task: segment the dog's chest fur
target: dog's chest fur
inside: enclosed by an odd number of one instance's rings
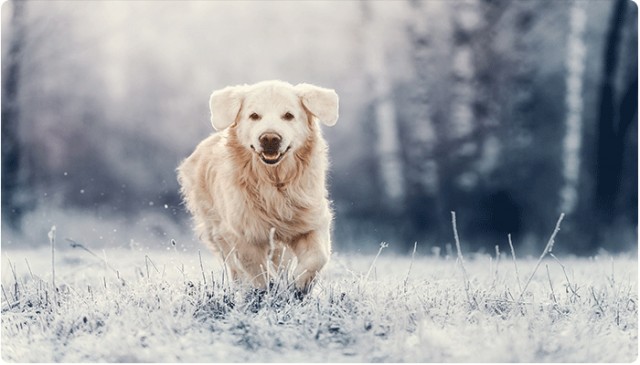
[[[311,177],[304,174],[293,181],[282,181],[272,176],[267,180],[260,181],[260,176],[251,176],[254,178],[244,178],[239,186],[241,194],[243,195],[241,219],[245,227],[252,227],[245,232],[263,232],[253,239],[257,241],[263,241],[267,237],[271,228],[275,228],[276,239],[283,241],[290,241],[317,228],[317,222],[313,222],[313,217],[318,217],[318,213],[322,208],[324,203],[323,196],[309,196],[319,189],[304,189],[311,184],[323,184],[325,181],[310,181]],[[312,206],[310,202],[316,202],[316,206]]]

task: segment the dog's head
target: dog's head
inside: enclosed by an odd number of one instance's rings
[[[254,154],[259,160],[268,165],[276,165],[288,156],[290,151],[294,151],[303,146],[313,129],[313,123],[317,120],[329,126],[335,125],[338,118],[338,97],[335,91],[308,84],[299,84],[295,86],[281,81],[267,81],[251,85],[232,86],[213,92],[210,98],[211,120],[213,127],[218,131],[227,128],[234,128],[240,144]]]

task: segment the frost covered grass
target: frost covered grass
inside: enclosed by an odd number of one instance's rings
[[[263,294],[231,289],[221,266],[209,252],[185,251],[171,247],[167,250],[110,249],[97,252],[57,242],[53,273],[51,247],[34,250],[2,250],[2,359],[13,362],[69,362],[82,361],[135,362],[274,362],[278,361],[321,362],[329,361],[404,362],[631,362],[638,354],[637,257],[601,255],[589,258],[548,256],[513,260],[510,253],[465,255],[463,261],[457,256],[425,256],[418,245],[415,257],[393,255],[380,248],[379,256],[335,253],[313,292],[300,302],[282,284]]]

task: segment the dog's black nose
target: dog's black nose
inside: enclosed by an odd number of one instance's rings
[[[259,140],[261,145],[261,146],[265,152],[270,153],[275,153],[279,151],[281,140],[281,136],[275,133],[265,133],[260,136]]]

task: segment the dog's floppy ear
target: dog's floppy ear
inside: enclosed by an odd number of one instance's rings
[[[245,86],[230,86],[228,87],[214,91],[211,95],[210,100],[211,122],[215,130],[223,130],[232,124],[235,120],[240,110],[245,94]]]
[[[337,122],[338,116],[338,95],[334,90],[320,87],[309,84],[297,84],[295,88],[304,106],[319,120],[327,126],[332,126]]]

